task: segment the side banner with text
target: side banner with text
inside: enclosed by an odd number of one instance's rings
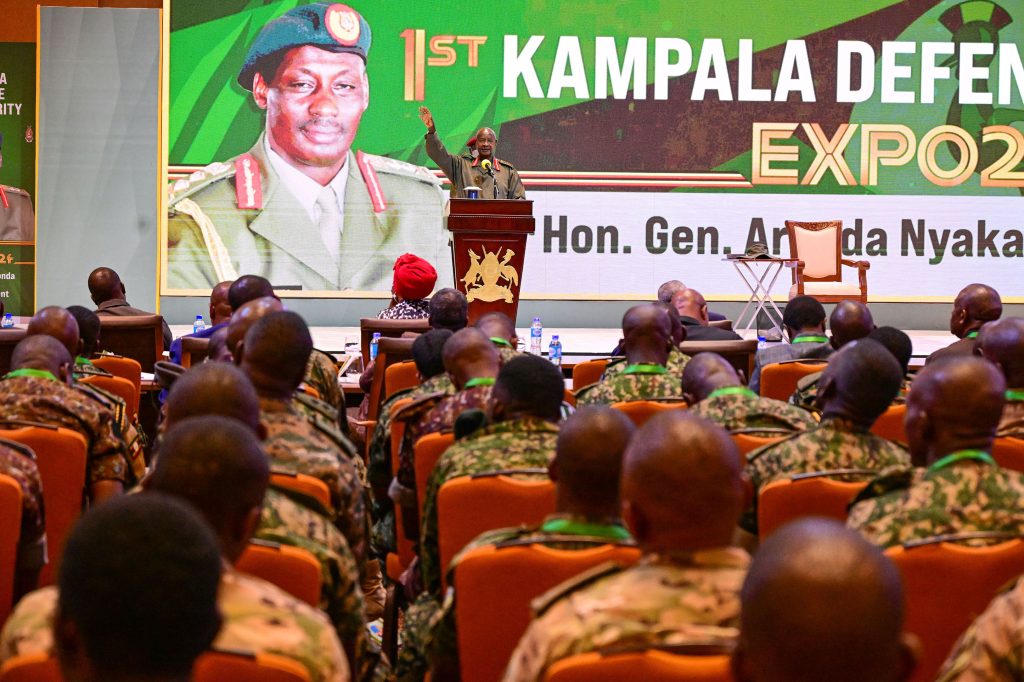
[[[513,12],[469,13],[461,6],[416,2],[332,4],[314,20],[305,2],[172,0],[170,24],[169,170],[173,186],[164,242],[164,294],[197,293],[232,275],[255,271],[298,295],[345,296],[388,291],[393,258],[409,250],[444,265],[443,204],[430,179],[443,176],[426,154],[418,107],[428,106],[448,152],[469,155],[466,141],[484,125],[498,133],[497,156],[520,170],[537,221],[521,279],[523,296],[554,299],[647,297],[664,279],[679,278],[713,298],[745,298],[748,289],[724,257],[764,241],[775,255],[789,256],[784,221],[843,220],[843,256],[868,261],[872,300],[948,299],[967,282],[982,279],[1011,299],[1024,296],[1020,275],[1024,259],[1024,6],[1005,0],[862,0],[837,4],[805,0],[763,0],[756,9],[746,0],[680,4],[675,0],[557,2],[525,0]],[[343,52],[369,45],[365,63],[343,54],[336,72],[325,73],[275,20],[288,13]],[[295,173],[343,189],[341,235],[325,231],[318,198]],[[248,70],[245,62],[254,45],[287,46]],[[791,284],[785,272],[774,288],[781,295]]]
[[[30,317],[35,311],[35,221],[34,215],[35,187],[35,43],[0,43],[0,301],[5,312],[17,317]]]

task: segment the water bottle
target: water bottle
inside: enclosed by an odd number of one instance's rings
[[[768,347],[767,340],[765,336],[758,336],[757,339],[758,340],[757,347],[758,351]]]
[[[3,318],[2,323],[2,328],[9,329],[7,328],[12,328],[15,326],[13,318],[11,313],[6,313]]]
[[[541,348],[543,331],[543,327],[539,317],[534,317],[531,326],[531,331],[530,354],[541,355]]]
[[[193,326],[193,335],[205,329],[206,327],[204,319],[202,315],[196,315],[196,317]]]
[[[381,333],[375,332],[372,337],[370,344],[370,349],[369,353],[371,362],[377,358],[379,346],[379,342],[381,337]]]
[[[557,366],[561,366],[562,362],[562,346],[558,335],[553,335],[549,347],[549,360]]]

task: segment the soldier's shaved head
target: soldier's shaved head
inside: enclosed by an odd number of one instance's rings
[[[684,369],[682,377],[682,390],[690,402],[695,404],[705,399],[716,389],[743,385],[735,369],[727,360],[715,353],[705,352],[694,355]]]
[[[207,360],[210,362],[224,362],[231,363],[233,359],[231,352],[227,344],[229,329],[226,327],[221,327],[214,332],[209,338],[207,350]]]
[[[950,320],[950,332],[960,338],[964,338],[968,333],[980,329],[985,322],[993,321],[999,319],[1002,313],[1002,304],[1000,296],[996,290],[987,285],[975,283],[967,286],[959,292],[954,302],[954,306]]]
[[[100,267],[91,272],[87,281],[91,299],[97,306],[109,300],[119,300],[124,299],[126,290],[119,276],[113,269],[106,267]]]
[[[428,308],[428,321],[432,329],[446,329],[456,332],[466,327],[468,323],[468,302],[465,295],[453,288],[443,288],[430,297]]]
[[[1024,318],[1010,317],[986,324],[982,328],[977,339],[977,345],[982,356],[1000,368],[1003,373],[1010,388],[1024,388]]]
[[[903,593],[899,572],[882,551],[836,521],[821,519],[806,519],[789,524],[768,538],[755,555],[742,590],[741,631],[732,669],[738,682],[895,682],[909,678],[915,658],[903,640]]]
[[[497,376],[492,395],[492,416],[497,420],[509,419],[530,416],[556,422],[560,417],[560,410],[565,388],[564,379],[560,369],[541,357],[532,355],[521,355],[511,359],[502,366]]]
[[[231,307],[229,299],[229,292],[233,282],[229,281],[223,281],[214,286],[211,292],[209,306],[209,312],[211,325],[215,325],[228,321],[234,309]]]
[[[179,422],[192,417],[214,415],[232,418],[244,424],[257,433],[263,433],[259,417],[259,398],[250,380],[239,368],[230,363],[218,362],[200,364],[190,369],[177,379],[170,390],[166,403],[166,415],[161,427],[165,430],[171,429]]]
[[[81,343],[80,354],[87,358],[91,357],[95,352],[100,338],[101,324],[99,316],[93,311],[81,306],[70,306],[65,309],[75,318],[78,327]]]
[[[28,336],[45,335],[54,338],[64,346],[73,358],[81,352],[81,344],[78,324],[74,316],[65,309],[58,306],[48,306],[39,310],[30,320],[27,329]]]
[[[588,406],[580,409],[562,424],[557,441],[556,454],[550,465],[551,478],[557,482],[557,500],[556,509],[559,513],[579,515],[588,518],[616,518],[620,515],[619,489],[624,451],[635,429],[632,421],[621,412],[605,406]]]
[[[62,380],[66,380],[73,362],[73,358],[64,345],[52,337],[47,335],[27,336],[18,343],[12,354],[11,365],[12,370],[29,369],[48,371]]]
[[[308,327],[299,314],[289,311],[282,311],[272,313],[258,320],[249,330],[245,338],[241,367],[260,395],[288,399],[300,385],[305,375],[305,371],[313,346]]]
[[[657,299],[661,302],[671,304],[674,294],[678,292],[686,289],[686,285],[679,280],[669,280],[660,285],[657,292]]]
[[[1006,381],[998,368],[984,359],[975,357],[954,357],[927,364],[915,378],[908,396],[905,426],[912,457],[917,465],[923,465],[958,450],[975,449],[990,451],[1005,402]]]
[[[831,334],[831,342],[834,348],[840,348],[852,341],[866,337],[874,330],[875,326],[871,313],[866,304],[857,301],[845,300],[839,302],[831,314],[829,322]]]
[[[653,304],[662,309],[668,314],[670,322],[670,340],[675,346],[686,340],[686,330],[681,321],[679,313],[673,305],[664,303],[658,301]]]
[[[242,352],[240,346],[250,328],[260,319],[272,313],[281,311],[285,308],[279,299],[271,296],[259,298],[246,302],[234,312],[228,326],[227,345],[236,363],[241,361]]]
[[[682,410],[673,410],[658,414],[635,433],[625,452],[622,475],[621,492],[626,519],[643,551],[689,551],[730,545],[741,510],[743,499],[739,453],[729,435],[720,427],[702,418]]]
[[[276,298],[272,285],[266,278],[256,275],[243,275],[229,285],[227,294],[228,302],[233,312],[239,310],[244,304],[265,297]]]
[[[499,370],[499,356],[493,344],[485,334],[476,328],[467,328],[454,333],[445,343],[443,349],[443,361],[445,369],[449,374],[457,388],[461,389],[468,380],[475,378],[496,378]]]
[[[446,329],[435,329],[420,335],[412,342],[412,356],[418,372],[422,379],[429,379],[444,373],[443,352],[444,345],[453,333]]]
[[[514,321],[506,314],[499,312],[489,312],[480,317],[474,326],[490,338],[498,338],[503,339],[515,345],[517,341],[516,331]]]
[[[903,371],[895,357],[880,344],[870,339],[863,339],[846,345],[832,356],[821,376],[816,402],[822,412],[822,418],[842,418],[847,419],[864,428],[870,428],[881,414],[887,409],[898,394],[903,381]]]
[[[671,335],[671,322],[667,311],[657,305],[649,304],[641,304],[628,309],[622,319],[623,343],[625,354],[630,364],[645,363],[665,364],[668,357],[668,346]]]
[[[693,289],[684,289],[675,293],[672,298],[672,305],[679,315],[689,317],[698,320],[702,325],[707,325],[708,321],[706,301],[700,292]]]

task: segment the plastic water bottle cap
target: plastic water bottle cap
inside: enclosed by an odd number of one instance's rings
[[[762,336],[759,336],[757,337],[759,342],[765,342],[767,341],[766,337]]]
[[[373,334],[373,339],[380,339],[381,337],[381,333],[377,332],[376,332],[374,333]]]

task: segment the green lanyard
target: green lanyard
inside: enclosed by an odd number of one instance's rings
[[[758,397],[755,392],[745,387],[739,386],[732,386],[730,387],[722,387],[711,392],[706,398],[709,399],[721,396],[736,395],[740,395],[757,398]]]
[[[490,337],[489,340],[494,344],[510,348],[512,348],[512,344],[507,340],[503,338],[499,337]]]
[[[477,377],[466,382],[463,387],[465,389],[473,388],[479,386],[492,386],[495,382],[495,378],[487,377]]]
[[[969,332],[965,337],[965,338],[970,339],[975,339],[979,334],[979,330]]]
[[[638,363],[627,366],[622,372],[622,374],[643,374],[662,375],[667,374],[667,369],[662,365],[651,363]]]
[[[544,521],[540,530],[548,533],[599,537],[620,540],[626,540],[631,538],[630,533],[623,527],[618,525],[597,523],[590,523],[567,518],[555,518]]]
[[[990,454],[979,450],[961,450],[945,456],[938,460],[928,467],[928,472],[934,472],[960,461],[970,460],[979,461],[989,465],[999,467]]]
[[[86,357],[82,356],[77,356],[75,359],[75,364],[78,365],[92,366],[94,363]]]
[[[48,371],[28,368],[24,368],[9,372],[4,378],[28,377],[32,377],[45,379],[53,381],[58,381],[57,377]]]
[[[1008,401],[1016,401],[1014,402],[1024,401],[1024,389],[1008,389],[1005,394],[1005,399]]]
[[[793,339],[792,343],[828,343],[829,339],[825,336],[813,335],[802,335],[804,336],[799,336]]]

